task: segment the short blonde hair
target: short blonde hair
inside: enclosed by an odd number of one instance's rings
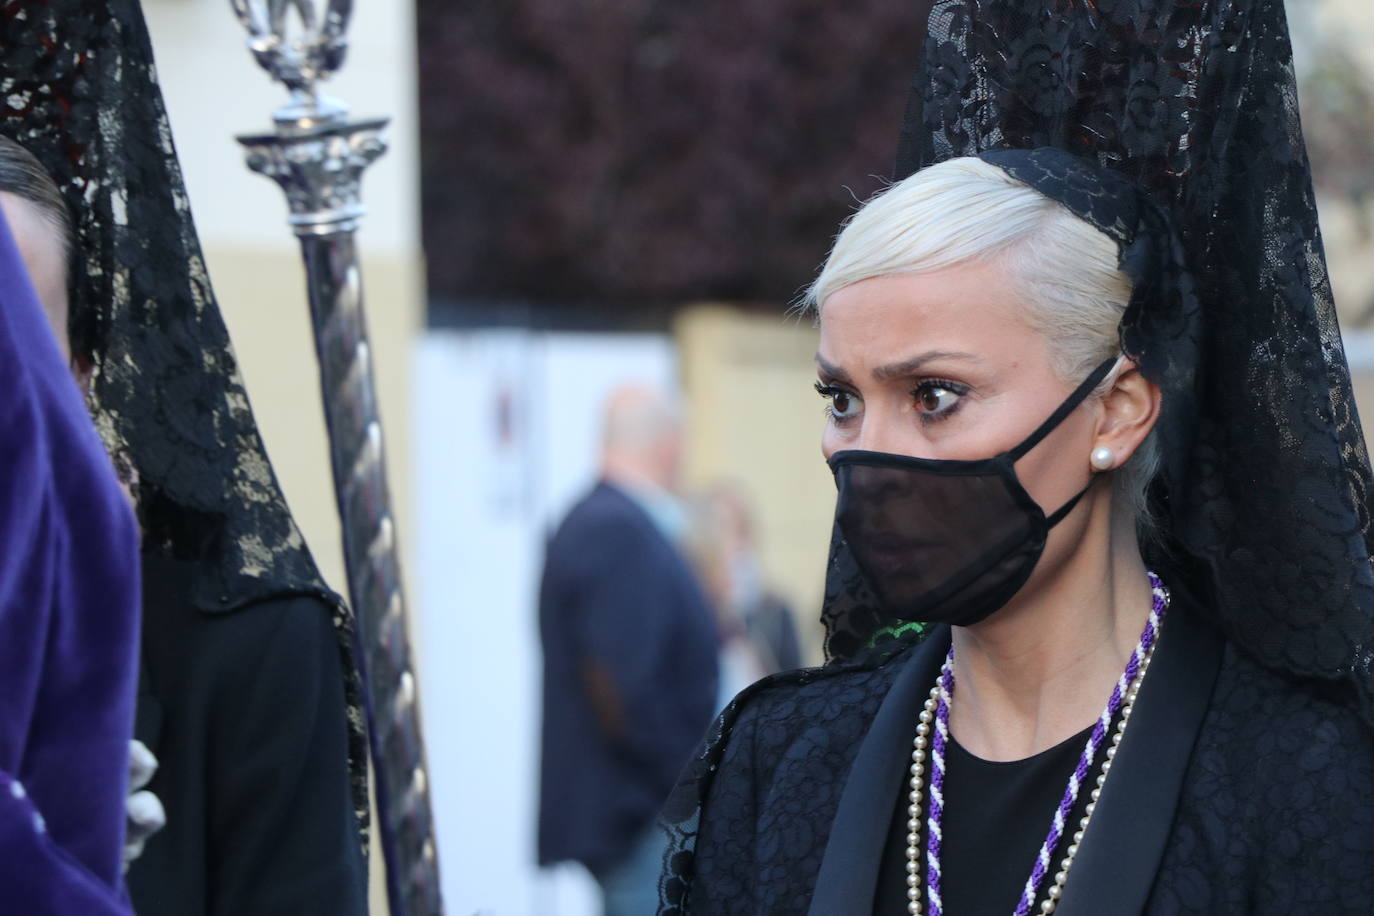
[[[1030,324],[1048,339],[1056,373],[1066,382],[1075,385],[1102,363],[1120,352],[1119,325],[1132,296],[1132,280],[1121,270],[1115,241],[1061,205],[981,159],[966,156],[928,167],[876,194],[845,223],[821,271],[804,295],[803,306],[818,315],[832,293],[869,278],[936,272],[979,261],[1000,260],[1026,294],[1023,300]],[[1119,495],[1125,499],[1143,530],[1151,528],[1146,491],[1160,464],[1153,433],[1116,474]],[[1103,383],[1102,392],[1114,381],[1115,373]]]

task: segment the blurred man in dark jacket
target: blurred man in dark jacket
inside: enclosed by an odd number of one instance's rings
[[[653,819],[715,712],[718,640],[712,613],[698,584],[675,544],[683,516],[674,496],[681,451],[680,427],[673,409],[653,391],[630,386],[614,393],[607,404],[600,482],[569,513],[548,544],[540,600],[540,620],[544,657],[544,702],[539,855],[541,865],[571,860],[583,863],[602,885],[607,916],[642,916],[655,910],[664,843]]]

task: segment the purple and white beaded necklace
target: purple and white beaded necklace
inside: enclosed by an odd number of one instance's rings
[[[1148,668],[1169,601],[1168,591],[1152,570],[1148,574],[1152,590],[1152,609],[1141,637],[1101,716],[1094,726],[1057,809],[1014,912],[1016,916],[1029,916],[1038,898],[1054,852],[1063,837],[1066,824],[1113,720],[1120,716],[1083,817],[1044,901],[1039,905],[1041,914],[1052,914],[1062,894],[1068,873],[1093,812],[1130,716],[1142,680]],[[949,711],[955,684],[952,671],[953,653],[952,647],[920,716],[913,745],[908,814],[907,857],[908,913],[918,916],[922,913],[918,831],[927,744],[931,752],[930,804],[927,818],[926,873],[925,887],[930,916],[943,916],[940,860],[944,798],[945,752],[949,739]]]

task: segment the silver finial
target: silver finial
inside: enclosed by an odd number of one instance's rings
[[[300,121],[307,113],[317,122],[343,119],[347,110],[342,104],[319,93],[317,83],[328,79],[342,64],[347,48],[346,32],[352,9],[352,0],[322,0],[323,12],[318,10],[316,0],[230,0],[234,12],[249,35],[247,45],[260,65],[291,92],[292,102],[276,113],[278,120]]]

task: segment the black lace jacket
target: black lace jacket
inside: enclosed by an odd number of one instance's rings
[[[1374,913],[1374,739],[1349,707],[1262,669],[1204,623],[1197,609],[1177,600],[1057,912],[1061,916]],[[670,806],[667,827],[680,839],[662,883],[662,913],[721,914],[814,914],[862,916],[871,912],[879,865],[917,714],[948,646],[948,630],[937,630],[925,642],[879,660],[764,682],[741,697],[718,763],[687,789],[705,798],[698,821],[676,823]]]

